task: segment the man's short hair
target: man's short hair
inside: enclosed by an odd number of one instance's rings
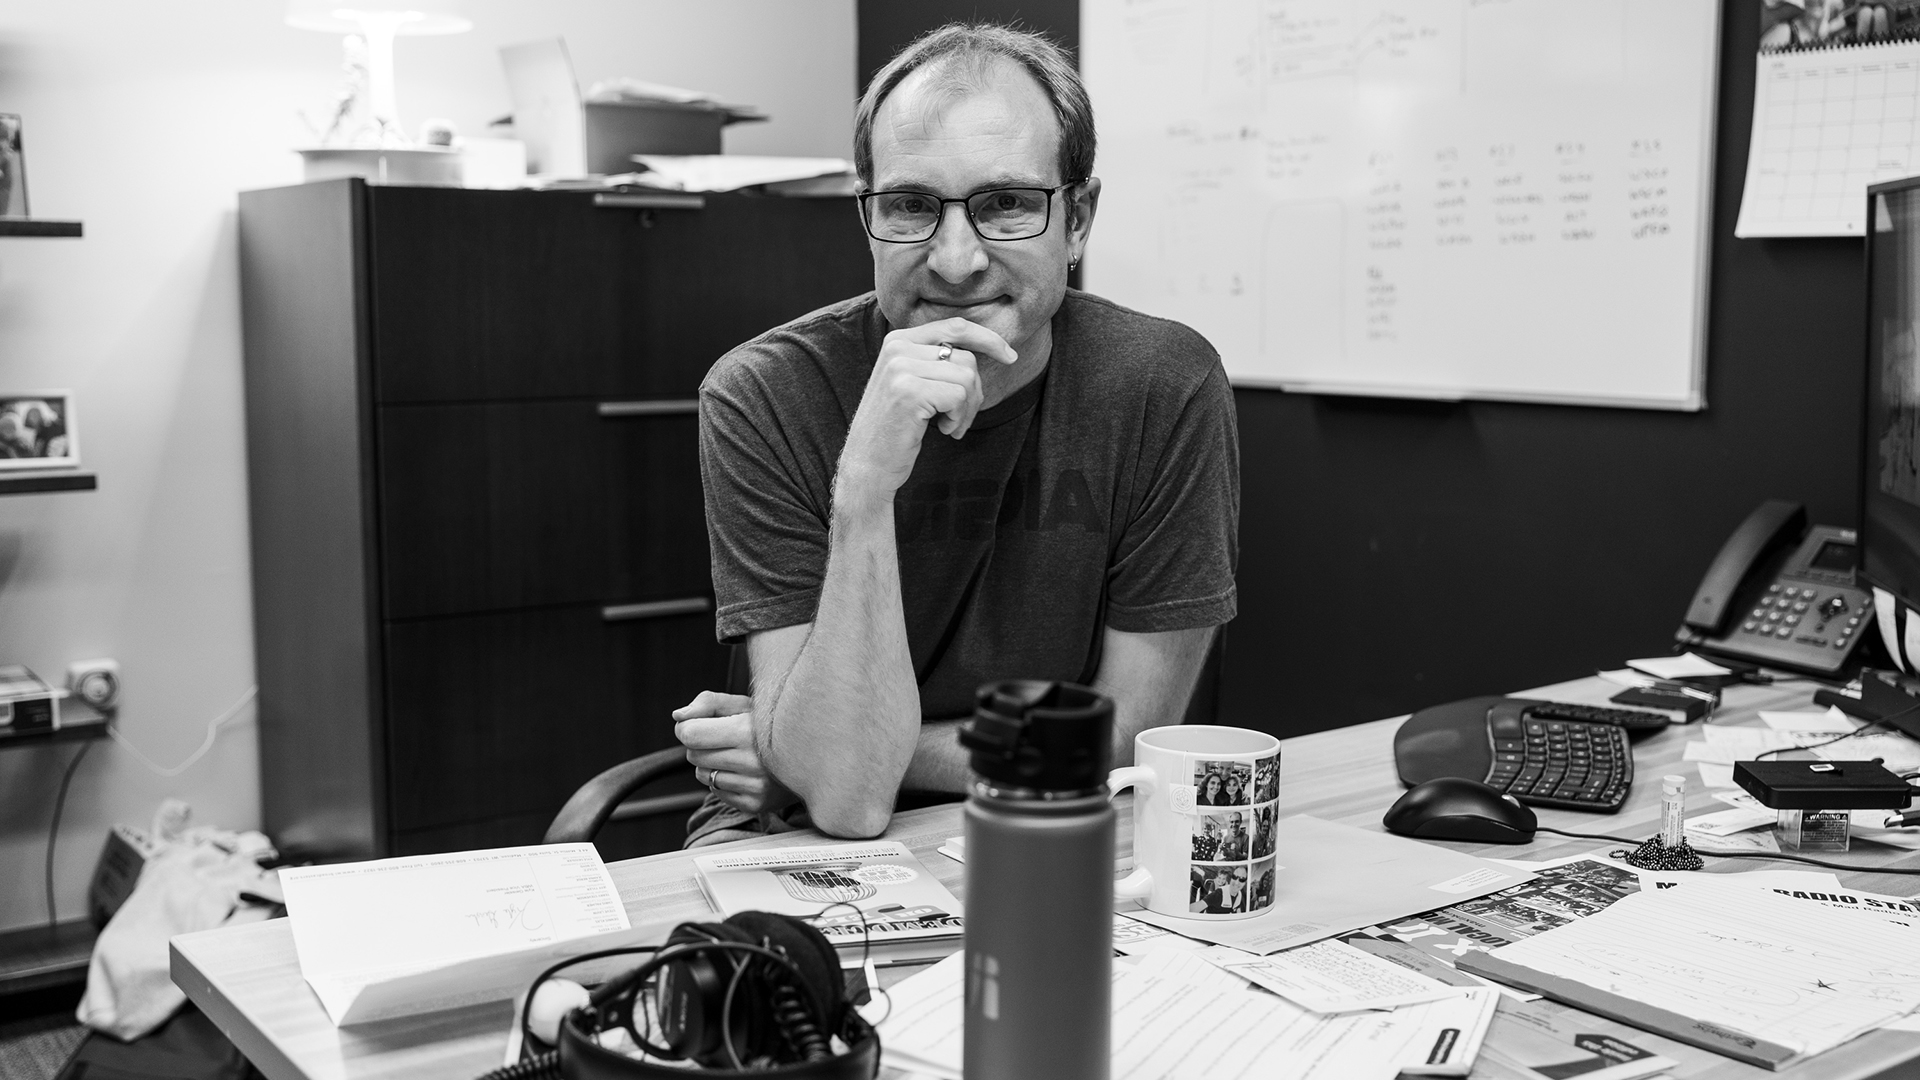
[[[1007,60],[1020,66],[1036,80],[1052,104],[1060,128],[1059,162],[1061,183],[1082,181],[1092,176],[1096,144],[1092,106],[1074,62],[1060,46],[1039,34],[990,23],[950,23],[927,33],[906,47],[873,77],[858,104],[854,135],[855,165],[860,180],[870,188],[873,183],[872,133],[875,115],[887,96],[909,75],[921,67],[936,66],[935,90],[950,98],[988,88],[996,65]]]

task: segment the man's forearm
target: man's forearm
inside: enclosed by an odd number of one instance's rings
[[[1149,728],[1181,724],[1216,630],[1212,627],[1147,634],[1132,634],[1106,629],[1102,661],[1092,686],[1116,701],[1113,765],[1120,768],[1133,763],[1136,735]]]
[[[807,803],[814,824],[829,835],[872,836],[886,828],[899,786],[913,758],[920,727],[919,697],[906,638],[891,500],[836,502],[827,567],[815,618],[797,656],[770,693],[756,685],[755,738],[768,769]]]
[[[958,732],[964,721],[948,720],[922,724],[918,734],[916,750],[904,778],[903,787],[918,791],[966,793],[970,775],[969,753],[958,744]]]

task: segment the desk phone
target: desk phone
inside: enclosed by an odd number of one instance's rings
[[[1730,535],[1698,586],[1675,640],[1687,647],[1777,666],[1830,675],[1839,672],[1872,625],[1872,595],[1855,582],[1857,538],[1854,530],[1822,525],[1808,525],[1805,510],[1797,503],[1771,499],[1757,508]]]

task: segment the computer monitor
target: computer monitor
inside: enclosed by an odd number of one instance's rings
[[[1920,609],[1920,177],[1873,185],[1868,190],[1866,250],[1867,282],[1867,356],[1861,454],[1861,522],[1859,532],[1860,575],[1889,592],[1909,609]]]

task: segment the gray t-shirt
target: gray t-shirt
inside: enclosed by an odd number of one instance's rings
[[[1102,627],[1141,633],[1219,625],[1235,615],[1239,478],[1234,403],[1218,356],[1202,337],[1180,324],[1147,316],[1072,290],[1052,320],[1052,355],[1043,374],[988,410],[956,441],[930,429],[894,506],[906,631],[925,721],[967,716],[981,683],[1013,678],[1090,682],[1098,665]],[[753,632],[812,621],[827,560],[832,477],[850,424],[889,326],[871,293],[811,313],[734,349],[711,369],[701,389],[700,436],[719,638],[736,644]]]

